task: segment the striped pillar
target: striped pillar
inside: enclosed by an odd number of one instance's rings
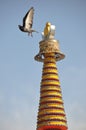
[[[48,41],[47,45],[45,41],[44,40],[41,44],[42,47],[40,47],[41,56],[40,53],[37,56],[36,54],[35,60],[44,62],[43,63],[43,67],[41,83],[40,90],[40,96],[39,107],[37,119],[37,130],[67,130],[67,122],[65,114],[64,107],[63,103],[61,90],[60,83],[58,75],[58,69],[57,71],[56,61],[64,58],[64,55],[60,52],[58,46],[58,42],[56,41]],[[55,50],[57,52],[52,52]],[[46,46],[47,48],[44,47]],[[55,44],[55,48],[54,46]],[[49,49],[49,51],[47,50]],[[54,44],[51,44],[52,43]],[[48,51],[48,54],[47,52]]]

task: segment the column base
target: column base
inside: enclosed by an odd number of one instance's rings
[[[54,125],[48,125],[50,126],[46,125],[48,126],[43,126],[36,129],[39,130],[67,130],[67,127],[63,126],[58,125],[60,126]]]

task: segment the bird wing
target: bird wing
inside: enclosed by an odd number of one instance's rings
[[[34,9],[32,6],[29,11],[28,11],[23,19],[23,25],[27,30],[28,28],[28,30],[32,28],[33,22]]]

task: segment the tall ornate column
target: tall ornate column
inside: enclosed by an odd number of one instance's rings
[[[48,38],[43,39],[39,44],[40,51],[39,52],[35,57],[35,60],[43,62],[42,79],[41,78],[40,92],[40,96],[39,107],[37,119],[37,130],[67,130],[67,122],[64,108],[61,89],[58,73],[58,70],[56,65],[56,61],[58,61],[64,58],[66,56],[60,51],[59,46],[59,42],[53,38],[52,39],[51,33]],[[51,32],[52,34],[52,31]]]

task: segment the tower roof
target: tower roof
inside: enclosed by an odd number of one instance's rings
[[[55,56],[56,61],[57,61],[61,60],[65,58],[65,55],[60,51],[59,42],[58,40],[53,39],[49,39],[47,40],[43,40],[39,42],[39,47],[40,49],[38,54],[34,57],[35,59],[36,60],[42,62],[44,61],[44,55],[47,53],[52,53],[53,52]]]

